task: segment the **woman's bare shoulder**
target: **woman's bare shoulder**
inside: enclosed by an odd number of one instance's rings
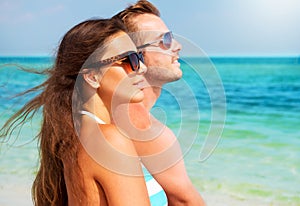
[[[81,141],[82,145],[81,157],[84,170],[88,170],[95,175],[95,174],[99,177],[104,176],[98,174],[110,172],[120,171],[120,173],[127,173],[128,171],[132,171],[138,175],[141,174],[139,157],[137,153],[133,143],[130,138],[121,133],[115,125],[111,124],[107,124],[103,125],[98,125],[98,129],[93,128],[89,134],[90,136],[81,138],[85,141]],[[85,168],[86,165],[89,168]]]

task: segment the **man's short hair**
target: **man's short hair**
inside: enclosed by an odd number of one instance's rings
[[[158,9],[152,4],[146,0],[139,0],[138,2],[134,4],[129,6],[125,9],[119,13],[114,16],[113,18],[117,18],[121,19],[127,28],[129,32],[133,32],[138,31],[138,27],[135,20],[134,20],[136,16],[143,14],[152,14],[157,16],[160,17],[160,13]]]

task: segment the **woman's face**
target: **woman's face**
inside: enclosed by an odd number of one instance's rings
[[[144,78],[143,74],[146,72],[146,68],[144,64],[140,61],[140,68],[136,71],[132,71],[138,67],[134,67],[138,62],[139,60],[135,58],[135,61],[131,60],[131,64],[129,58],[125,56],[119,60],[114,62],[108,67],[103,70],[98,81],[100,86],[97,91],[101,99],[107,103],[114,104],[131,103],[135,103],[140,102],[144,99],[143,86]],[[135,52],[136,48],[134,44],[126,33],[122,32],[118,33],[105,49],[112,54],[106,56],[109,56],[112,58],[124,53],[129,52]]]

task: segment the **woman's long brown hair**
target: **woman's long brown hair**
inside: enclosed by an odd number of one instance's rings
[[[58,49],[55,62],[52,68],[46,72],[49,76],[45,82],[29,90],[24,93],[42,91],[10,118],[0,130],[0,136],[7,138],[18,125],[24,124],[27,120],[32,118],[36,114],[40,114],[37,112],[41,107],[43,117],[41,129],[38,135],[40,154],[40,166],[32,187],[32,193],[34,204],[38,206],[54,205],[59,206],[68,205],[68,198],[65,180],[64,173],[76,178],[71,183],[71,191],[76,191],[79,197],[83,197],[86,195],[84,187],[82,186],[81,171],[77,160],[80,142],[74,128],[72,113],[72,96],[77,76],[83,64],[88,57],[111,36],[121,31],[125,31],[123,24],[114,19],[95,19],[85,21],[75,26],[65,34]],[[65,171],[64,162],[73,165],[72,169]],[[80,100],[79,102],[74,104],[80,104]]]

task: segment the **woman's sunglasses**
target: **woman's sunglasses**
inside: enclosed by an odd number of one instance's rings
[[[139,71],[140,67],[140,60],[143,64],[144,62],[144,60],[142,52],[137,53],[136,52],[128,54],[125,58],[119,60],[122,62],[131,64],[130,65],[132,70],[132,71],[137,72]]]
[[[131,53],[127,53],[119,55],[103,60],[93,63],[87,66],[90,68],[97,68],[114,63],[118,61],[124,62],[125,63],[129,63],[133,72],[138,72],[140,68],[140,61],[144,63],[144,60],[142,52],[137,53],[135,52],[129,52]]]
[[[165,33],[164,33],[163,37],[161,37],[163,38],[152,42],[150,42],[145,44],[137,47],[137,49],[141,49],[152,45],[156,43],[161,43],[162,47],[167,50],[168,49],[170,49],[172,44],[173,36],[172,32],[170,31]]]

